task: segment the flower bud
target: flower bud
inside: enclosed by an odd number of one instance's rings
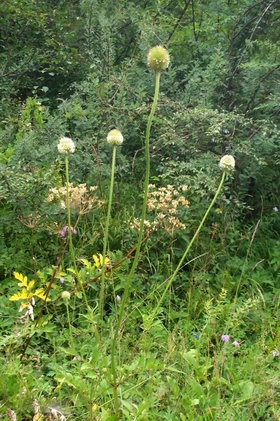
[[[69,300],[71,296],[70,292],[66,291],[63,291],[61,294],[61,298],[66,301],[67,300]]]
[[[235,160],[233,156],[231,155],[224,155],[221,159],[219,165],[219,167],[223,170],[233,170],[235,167]]]
[[[58,145],[57,144],[58,152],[62,154],[67,154],[74,153],[75,149],[75,145],[71,138],[64,137],[60,139]]]
[[[159,46],[154,47],[150,50],[148,54],[147,61],[148,66],[156,72],[159,72],[167,68],[170,62],[169,54],[167,50],[163,47],[159,45]]]
[[[120,131],[116,129],[114,129],[110,131],[107,136],[107,142],[112,145],[117,146],[122,144],[123,142],[123,137]]]
[[[61,237],[65,237],[68,231],[68,226],[64,226],[59,233],[59,234]]]

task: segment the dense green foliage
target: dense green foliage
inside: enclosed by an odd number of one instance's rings
[[[57,408],[67,419],[88,420],[116,420],[112,389],[118,390],[122,414],[120,420],[279,420],[279,378],[280,329],[279,325],[280,135],[279,103],[280,93],[280,5],[278,0],[140,0],[53,0],[45,1],[7,0],[0,4],[0,286],[1,293],[0,388],[0,418],[12,420],[10,410],[14,410],[20,420],[32,419],[32,400],[36,400],[42,409]],[[166,46],[170,54],[170,67],[162,74],[159,98],[150,136],[151,186],[158,208],[148,207],[146,228],[155,223],[156,229],[146,229],[139,262],[135,272],[118,341],[118,384],[112,380],[110,368],[111,339],[134,254],[142,203],[146,164],[145,151],[145,133],[154,93],[154,77],[146,64],[147,51],[157,44]],[[67,223],[67,215],[58,198],[50,199],[51,190],[65,187],[65,163],[57,151],[57,142],[63,135],[72,138],[76,145],[76,152],[69,157],[70,181],[80,194],[87,187],[79,205],[72,209],[73,241],[77,268],[73,264],[67,238],[60,234]],[[113,128],[121,130],[125,141],[118,150],[108,243],[110,271],[106,271],[104,318],[99,318],[100,269],[111,172],[111,149],[106,141],[107,132]],[[223,189],[152,323],[149,318],[216,192],[220,177],[219,160],[225,154],[234,155],[236,170],[227,176]],[[14,277],[14,271],[35,281],[34,289],[50,290],[50,301],[42,305],[44,295],[36,294],[35,321],[18,311],[21,302],[8,300],[23,288]],[[60,299],[62,290],[70,291],[71,299],[64,301]],[[86,290],[86,305],[78,283]],[[220,340],[225,334],[230,334],[230,342]],[[174,224],[174,207],[179,221]]]

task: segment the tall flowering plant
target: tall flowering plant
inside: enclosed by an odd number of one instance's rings
[[[69,171],[69,162],[68,157],[75,152],[75,144],[72,139],[66,137],[62,137],[59,141],[57,147],[58,151],[61,155],[65,156],[65,168],[66,190],[66,200],[67,222],[68,224],[67,229],[65,226],[63,232],[64,236],[68,235],[69,243],[69,247],[72,261],[77,282],[78,282],[83,294],[84,300],[89,311],[90,309],[85,291],[78,272],[76,261],[75,250],[73,244],[72,236],[76,234],[76,230],[73,229],[71,223],[71,205],[70,194]]]
[[[120,413],[119,412],[118,387],[116,363],[116,348],[119,331],[124,319],[124,311],[126,306],[133,277],[136,268],[139,260],[140,252],[144,231],[148,197],[149,190],[150,168],[150,135],[152,123],[158,101],[160,81],[161,72],[166,69],[169,65],[170,60],[168,51],[162,46],[156,46],[149,51],[147,58],[148,67],[150,67],[154,74],[155,80],[155,87],[154,98],[147,124],[145,139],[145,154],[146,168],[144,186],[144,195],[142,209],[137,245],[133,262],[126,282],[119,312],[112,341],[111,354],[111,370],[113,389],[114,405],[116,414]]]
[[[117,146],[120,146],[123,142],[123,136],[121,132],[117,129],[113,129],[108,133],[107,137],[107,141],[113,148],[112,164],[111,173],[111,177],[109,193],[109,198],[107,210],[107,215],[106,219],[104,236],[103,243],[102,265],[101,280],[101,284],[99,304],[100,318],[102,322],[103,316],[104,298],[104,294],[106,263],[106,255],[108,243],[108,239],[110,218],[112,202],[114,181],[115,168],[116,156],[116,150]]]

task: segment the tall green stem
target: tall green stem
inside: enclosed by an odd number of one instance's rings
[[[65,166],[66,186],[66,205],[67,215],[68,229],[69,245],[72,262],[75,268],[76,264],[75,251],[74,251],[72,239],[71,215],[70,195],[69,190],[69,168],[68,155],[66,155],[65,158]]]
[[[82,291],[86,306],[90,314],[90,309],[85,291],[79,275],[78,268],[77,270],[75,251],[73,245],[72,236],[71,215],[71,205],[70,201],[69,182],[69,170],[68,155],[66,155],[65,158],[65,165],[66,187],[66,201],[67,215],[68,227],[69,245],[71,257],[75,272],[77,280]]]
[[[116,358],[115,354],[116,352],[116,347],[119,331],[123,321],[125,306],[127,302],[130,289],[134,273],[138,263],[144,230],[147,202],[149,189],[150,167],[150,157],[149,144],[151,127],[157,104],[159,94],[160,78],[161,72],[157,71],[155,74],[155,90],[153,102],[147,124],[145,140],[145,151],[146,169],[144,185],[144,194],[141,218],[137,245],[134,258],[131,269],[128,276],[122,298],[120,310],[117,320],[113,338],[112,340],[111,355],[111,370],[113,386],[113,393],[115,412],[117,415],[119,412],[119,407],[118,394],[117,381]]]
[[[74,349],[74,345],[72,332],[72,328],[70,318],[69,308],[68,299],[65,299],[65,302],[67,314],[68,325],[69,331],[70,343],[72,350]]]
[[[105,226],[104,238],[103,247],[103,254],[102,252],[103,260],[102,264],[101,283],[99,306],[100,320],[102,321],[103,319],[104,305],[105,296],[104,292],[105,280],[105,274],[106,270],[105,261],[107,249],[108,238],[110,219],[111,210],[113,193],[114,179],[115,170],[116,154],[116,145],[113,145],[112,167],[111,170],[111,177],[109,193],[109,198],[107,212],[107,216]]]
[[[157,314],[159,308],[166,294],[178,273],[180,269],[183,264],[186,257],[190,250],[200,231],[202,227],[218,196],[219,195],[225,179],[226,171],[224,170],[222,174],[221,180],[215,195],[210,204],[197,229],[186,249],[182,257],[175,270],[171,276],[161,297],[156,306],[156,307],[150,317],[149,318],[146,328],[148,330]]]

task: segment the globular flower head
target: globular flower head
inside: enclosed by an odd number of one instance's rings
[[[231,155],[224,155],[221,159],[219,165],[219,166],[223,171],[227,171],[232,170],[235,168],[235,160],[233,156]]]
[[[150,49],[147,59],[147,63],[150,68],[156,72],[159,72],[165,69],[169,66],[170,60],[168,51],[163,47],[159,45]]]
[[[57,144],[58,152],[62,154],[67,154],[74,153],[75,149],[75,143],[70,138],[66,137],[62,137],[59,141],[58,146]]]
[[[224,335],[221,335],[221,340],[224,342],[229,342],[230,338],[230,336],[226,334],[222,334]]]
[[[61,294],[61,298],[66,301],[67,301],[69,300],[71,296],[70,292],[66,291],[63,291]]]
[[[239,347],[240,345],[240,344],[236,339],[233,343],[232,341],[232,345],[236,347]]]
[[[120,131],[116,129],[110,130],[107,136],[107,142],[112,145],[115,146],[121,145],[123,142],[123,137]]]

